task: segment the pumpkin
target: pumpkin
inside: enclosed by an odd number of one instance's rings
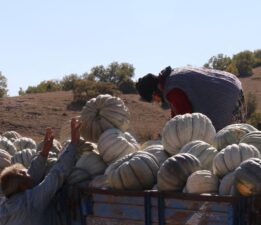
[[[82,126],[81,127],[81,135],[88,141],[97,142],[101,134],[106,130],[110,128],[115,128],[119,129],[124,132],[129,128],[130,116],[129,110],[125,105],[123,101],[118,97],[114,97],[108,94],[103,95],[99,95],[95,98],[93,98],[86,102],[81,113]]]
[[[11,160],[12,164],[19,163],[23,165],[25,166],[23,167],[29,168],[30,165],[32,160],[35,156],[36,154],[36,150],[34,149],[23,149],[23,150],[16,152],[13,156]]]
[[[205,193],[214,194],[218,192],[219,181],[218,177],[214,175],[211,171],[207,170],[199,170],[194,172],[188,177],[185,188],[185,189],[182,191],[186,193],[201,194]]]
[[[172,155],[177,154],[184,145],[191,141],[196,140],[201,140],[206,142],[212,144],[213,141],[216,134],[216,131],[212,123],[208,117],[200,113],[196,113],[188,114],[189,113],[182,115],[178,115],[173,118],[166,123],[163,129],[162,134],[162,143],[166,151]]]
[[[11,165],[11,155],[6,151],[2,149],[0,149],[0,172],[6,167],[10,165]]]
[[[11,155],[14,155],[16,152],[17,151],[16,148],[12,142],[5,137],[1,137],[0,140],[0,149],[2,149],[6,151]]]
[[[251,132],[250,132],[245,135],[241,138],[240,143],[245,143],[253,145],[258,149],[261,154],[261,131],[253,131]]]
[[[201,163],[202,169],[205,170],[212,170],[212,166],[214,157],[215,157],[218,152],[214,147],[207,143],[203,141],[199,140],[197,140],[189,142],[181,148],[180,153],[189,153],[197,157]]]
[[[186,184],[187,178],[194,172],[198,170],[201,170],[201,166],[200,162],[194,155],[187,153],[180,153],[170,157],[161,165],[157,175],[157,184],[158,190],[162,190],[164,191],[168,190],[177,191],[182,191]]]
[[[58,153],[62,150],[62,146],[60,142],[56,139],[53,139],[53,145],[50,151],[51,152],[52,152],[58,155]],[[36,150],[39,152],[42,151],[44,145],[44,141],[41,141],[37,146]]]
[[[149,140],[147,141],[142,144],[141,145],[141,150],[143,150],[149,146],[154,145],[162,145],[162,141],[160,140]]]
[[[97,146],[98,151],[101,155],[104,161],[108,164],[110,164],[114,162],[118,159],[130,153],[132,153],[139,150],[140,148],[139,144],[137,142],[134,137],[132,137],[130,133],[126,132],[122,132],[122,131],[116,128],[110,128],[103,132],[98,141]]]
[[[18,138],[22,137],[18,132],[14,131],[7,131],[3,133],[2,136],[7,138],[9,140],[13,142]]]
[[[78,160],[85,152],[94,151],[97,153],[98,153],[97,146],[95,143],[90,142],[86,141],[82,138],[81,137],[79,143],[76,147],[76,159]],[[63,149],[59,152],[58,157],[59,158],[62,153],[66,150],[66,146],[70,144],[71,140],[68,140],[63,143]]]
[[[102,189],[106,189],[110,188],[110,186],[108,180],[108,176],[104,174],[100,175],[98,175],[93,178],[90,182],[88,186],[90,188]]]
[[[226,195],[235,195],[234,183],[235,177],[235,171],[233,171],[227,174],[221,179],[219,187],[219,195],[223,196]]]
[[[261,193],[261,159],[257,158],[251,158],[241,163],[239,166],[235,171],[235,186],[239,193],[244,196],[260,195]]]
[[[36,142],[31,138],[26,137],[22,137],[17,139],[14,141],[14,146],[16,147],[17,151],[20,151],[24,149],[36,149],[37,147]]]
[[[147,152],[141,151],[136,151],[138,152],[131,153],[114,162],[106,169],[105,173],[108,177],[109,186],[114,189],[123,190],[147,190],[151,189],[156,182],[158,169],[159,169],[159,164],[157,159],[151,154]]]
[[[257,131],[257,129],[251,125],[243,123],[239,124],[232,124],[225,127],[219,131],[217,133],[214,140],[213,146],[219,151],[229,145],[233,144],[237,144],[239,143],[241,138],[246,134],[253,131]]]
[[[220,151],[215,157],[213,161],[213,170],[214,174],[221,178],[225,175],[234,170],[240,165],[240,163],[248,159],[249,158],[255,157],[260,158],[260,154],[256,147],[252,145],[250,145],[243,143],[239,143],[241,144],[233,144],[228,146]]]
[[[81,182],[85,180],[90,180],[97,175],[103,174],[107,166],[103,160],[102,159],[100,155],[92,151],[88,152],[85,152],[76,163],[76,164],[68,178],[67,177],[67,182],[70,184]]]
[[[163,145],[158,144],[148,145],[145,149],[142,149],[146,152],[148,152],[154,155],[157,159],[159,163],[159,165],[163,165],[161,164],[169,157],[168,153],[164,150]]]

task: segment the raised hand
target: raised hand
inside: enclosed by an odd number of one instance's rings
[[[46,129],[45,137],[43,143],[43,148],[41,152],[41,155],[47,157],[48,157],[48,155],[50,151],[53,146],[53,142],[54,136],[53,131],[50,127]]]
[[[75,118],[72,118],[71,121],[71,143],[77,145],[78,145],[78,144],[80,140],[80,132],[81,122]]]

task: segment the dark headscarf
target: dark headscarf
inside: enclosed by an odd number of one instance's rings
[[[151,102],[152,100],[152,98],[153,92],[157,91],[157,86],[158,82],[157,80],[157,76],[154,75],[150,73],[148,74],[141,78],[140,77],[138,81],[136,84],[136,88],[138,92],[142,99],[143,99],[146,101]]]

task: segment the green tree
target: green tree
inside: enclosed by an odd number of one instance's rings
[[[94,79],[98,81],[106,82],[110,82],[116,85],[117,86],[119,86],[122,82],[130,80],[134,75],[134,73],[135,69],[134,69],[133,65],[127,63],[123,63],[113,62],[106,68],[103,66],[102,65],[98,66],[92,68],[90,73],[88,76],[89,79]]]
[[[250,51],[247,50],[239,53],[233,56],[233,61],[235,64],[238,70],[239,76],[242,77],[251,76],[252,74],[252,70],[255,60],[254,54]]]
[[[39,84],[36,86],[29,86],[25,92],[28,94],[31,93],[39,93],[50,92],[57,91],[61,90],[61,86],[59,82],[60,81],[54,80],[46,80],[48,81],[43,81]]]
[[[207,61],[209,62],[205,64],[204,67],[214,69],[221,70],[225,71],[231,63],[231,58],[227,56],[222,54],[218,54],[217,56],[213,56]]]
[[[77,81],[81,78],[76,74],[72,74],[64,76],[60,83],[61,87],[62,90],[66,91],[73,90],[75,87],[76,81]]]
[[[259,50],[257,50],[253,52],[255,60],[254,65],[253,67],[257,67],[261,66],[261,49]]]
[[[3,75],[2,74],[1,70],[0,73],[0,97],[5,97],[3,96],[7,95],[8,90],[7,87],[7,78]]]
[[[238,70],[235,64],[232,62],[231,65],[230,63],[226,69],[226,71],[233,74],[237,76],[239,75]]]

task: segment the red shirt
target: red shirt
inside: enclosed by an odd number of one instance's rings
[[[191,103],[190,102],[186,94],[181,89],[175,88],[169,92],[166,97],[169,103],[170,103],[171,113],[171,117],[173,117],[180,114],[191,113],[193,112]]]

